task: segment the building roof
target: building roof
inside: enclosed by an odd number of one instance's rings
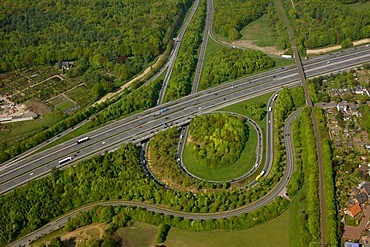
[[[366,194],[364,193],[358,193],[356,196],[356,198],[359,204],[361,204],[365,202],[366,202],[366,201],[368,198]]]
[[[352,215],[352,217],[354,217],[360,213],[362,209],[361,208],[359,204],[358,203],[356,204],[349,209]]]
[[[347,247],[359,247],[361,246],[357,243],[347,242],[346,241],[344,246]]]
[[[363,184],[361,188],[365,189],[365,190],[368,194],[369,196],[370,194],[370,183],[366,183],[364,184]]]

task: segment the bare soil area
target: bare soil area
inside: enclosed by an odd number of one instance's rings
[[[91,223],[93,224],[80,228],[79,228],[71,232],[66,233],[61,236],[61,240],[64,242],[65,246],[70,247],[74,246],[79,247],[77,246],[82,246],[84,242],[90,239],[100,239],[103,237],[104,231],[108,226],[108,224],[102,223]]]
[[[240,40],[232,42],[232,45],[234,45],[239,47],[243,47],[252,49],[259,50],[267,54],[276,55],[280,56],[285,53],[284,52],[277,49],[276,46],[262,47],[258,46],[251,40]]]
[[[30,102],[26,104],[27,109],[36,113],[39,115],[43,116],[44,115],[47,113],[51,112],[51,109],[45,104],[41,102],[33,101],[35,102]]]
[[[325,48],[315,49],[307,49],[306,53],[309,55],[312,54],[320,54],[330,52],[332,51],[341,49],[341,46],[339,45],[334,46]],[[368,38],[366,39],[359,40],[357,41],[353,41],[353,45],[356,46],[368,43],[370,43],[370,39]]]

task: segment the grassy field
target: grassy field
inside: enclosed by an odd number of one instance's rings
[[[82,85],[80,86],[79,86],[70,91],[66,92],[65,94],[74,101],[81,107],[83,107],[93,102],[94,98],[90,92],[90,90],[85,87],[87,86]]]
[[[241,176],[248,172],[252,168],[255,163],[256,159],[256,153],[255,153],[257,142],[257,133],[251,124],[248,123],[249,131],[249,136],[244,149],[241,154],[239,159],[233,164],[231,166],[219,168],[211,168],[200,165],[199,164],[192,154],[192,151],[188,142],[185,146],[183,156],[183,161],[185,165],[189,172],[199,177],[209,180],[227,181]]]
[[[252,22],[243,28],[240,32],[242,35],[241,39],[244,40],[249,40],[254,41],[255,44],[260,47],[273,46],[275,45],[275,41],[272,33],[268,23],[268,15],[266,14],[253,22]]]
[[[289,212],[284,212],[282,215],[268,222],[250,229],[238,231],[223,231],[201,232],[193,232],[181,230],[174,228],[170,229],[167,239],[164,244],[168,247],[222,247],[226,246],[231,247],[246,247],[244,246],[253,247],[288,247],[289,245],[289,226]]]
[[[367,3],[357,3],[345,5],[354,10],[360,10],[368,8],[370,8],[370,2],[365,2]]]
[[[131,226],[126,227],[118,229],[116,233],[117,236],[123,237],[122,246],[129,247],[151,247],[153,246],[157,231],[157,226],[152,225],[140,222],[133,222],[135,223]]]
[[[55,124],[62,119],[62,115],[55,113],[46,113],[42,118],[38,118],[34,120],[28,121],[11,123],[3,124],[8,129],[0,131],[0,147],[4,145],[8,147],[12,145],[17,142],[27,138]]]

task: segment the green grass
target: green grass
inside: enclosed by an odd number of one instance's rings
[[[251,124],[248,123],[249,131],[249,136],[244,149],[241,154],[240,158],[233,164],[231,166],[218,168],[211,168],[200,165],[199,164],[192,154],[192,151],[189,144],[187,143],[184,148],[183,161],[185,165],[189,172],[195,175],[204,179],[211,180],[226,181],[231,179],[236,178],[245,174],[252,168],[255,163],[256,159],[256,154],[255,152],[257,144],[257,133]]]
[[[118,229],[116,233],[114,234],[118,237],[123,237],[123,241],[122,246],[133,247],[150,247],[154,246],[154,241],[156,236],[157,230],[157,226],[152,225],[140,222],[133,222],[135,223],[131,226],[126,227]]]
[[[5,126],[9,128],[0,132],[0,144],[8,147],[39,132],[55,124],[62,119],[62,115],[55,113],[49,113],[41,117],[34,120],[19,122],[3,124]]]
[[[215,180],[225,180],[234,178],[239,176],[237,174],[245,174],[249,170],[250,170],[255,163],[255,150],[257,142],[257,134],[253,126],[249,126],[250,131],[248,140],[240,158],[235,164],[229,167],[216,169],[212,169],[197,165],[196,166],[197,162],[192,155],[188,144],[185,145],[183,156],[183,161],[187,169],[193,174],[206,179]],[[266,119],[259,120],[255,119],[247,114],[245,110],[245,105],[255,103],[263,103],[267,104],[268,100],[273,93],[269,93],[264,95],[235,104],[222,109],[220,111],[228,111],[238,113],[249,117],[253,119],[260,127],[263,135],[265,138],[266,128]],[[263,154],[262,165],[265,161],[265,145],[263,145]],[[266,139],[263,139],[264,144]],[[258,173],[261,171],[257,171]]]
[[[226,246],[235,247],[246,247],[244,246],[253,247],[288,247],[289,245],[289,226],[289,212],[284,212],[282,215],[266,223],[247,230],[235,231],[223,231],[201,232],[193,232],[171,228],[168,235],[167,239],[164,244],[168,247],[189,247],[187,246],[196,247],[222,247]]]
[[[65,94],[79,105],[82,107],[83,107],[93,102],[94,98],[91,94],[89,90],[84,86],[79,86],[72,90],[65,93]]]
[[[353,10],[361,11],[361,10],[370,8],[370,2],[365,2],[367,3],[358,3],[345,5],[347,6]]]
[[[275,42],[270,26],[269,28],[268,19],[268,15],[266,14],[253,22],[252,22],[243,28],[240,32],[242,36],[241,39],[244,40],[249,40],[254,41],[254,43],[258,46],[262,47],[271,46],[275,46]]]
[[[295,60],[293,59],[288,59],[273,57],[270,58],[275,62],[274,67],[270,70],[286,66],[293,64],[295,64]]]
[[[359,224],[356,224],[356,218],[354,218],[348,215],[345,215],[345,221],[347,225],[353,226],[357,226]]]

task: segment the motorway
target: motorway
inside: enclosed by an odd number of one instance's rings
[[[270,92],[276,91],[282,87],[288,85],[298,85],[299,81],[297,69],[293,67],[281,68],[256,75],[241,79],[193,94],[163,105],[152,108],[127,118],[123,119],[102,127],[78,138],[69,141],[41,152],[20,160],[14,160],[4,163],[0,172],[0,193],[4,193],[30,180],[50,172],[52,167],[60,167],[58,161],[70,156],[74,159],[69,164],[104,152],[113,150],[124,143],[131,142],[138,142],[148,139],[156,132],[160,131],[165,127],[162,123],[166,122],[170,125],[175,125],[179,126],[188,123],[192,117],[201,112],[209,112]],[[332,57],[329,64],[324,60],[313,62],[305,66],[306,77],[310,77],[355,67],[363,63],[370,61],[370,48],[364,46],[352,51],[357,54],[343,54],[343,56]],[[82,144],[77,145],[76,140],[88,135],[92,139]],[[162,107],[168,107],[169,110],[159,115],[154,116]]]
[[[89,204],[68,213],[49,223],[43,227],[28,235],[12,243],[10,246],[24,246],[28,244],[30,240],[34,240],[57,229],[68,221],[68,219],[73,217],[80,212],[86,211],[92,209],[95,205],[107,206],[111,205],[116,206],[120,205],[125,206],[131,206],[144,208],[149,211],[181,217],[185,219],[200,220],[226,218],[244,213],[247,213],[255,210],[262,206],[267,204],[274,200],[284,189],[290,180],[294,167],[293,148],[291,140],[291,124],[301,112],[300,109],[289,116],[284,127],[285,144],[287,152],[287,166],[286,173],[281,182],[264,197],[254,203],[235,209],[223,212],[211,213],[190,213],[174,210],[158,205],[154,205],[143,202],[134,201],[116,200],[106,201]]]

